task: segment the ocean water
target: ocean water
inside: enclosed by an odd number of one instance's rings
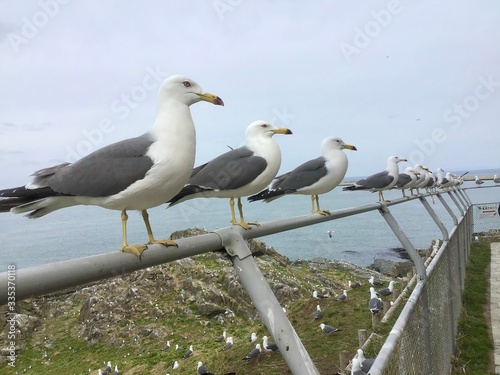
[[[95,207],[78,206],[57,211],[39,219],[29,220],[23,216],[6,213],[0,215],[0,272],[6,271],[8,265],[13,264],[18,268],[22,268],[82,257],[117,251],[121,245],[121,221],[119,212]],[[374,258],[397,259],[393,249],[402,246],[378,212],[366,213],[260,238],[281,253],[293,260],[300,258],[307,259],[318,257],[343,260],[362,266],[371,264]],[[228,226],[230,217],[228,199],[198,199],[185,202],[166,210],[166,205],[148,210],[156,239],[167,238],[173,231],[193,227],[204,228],[209,231]],[[441,238],[441,232],[418,199],[406,203],[389,207],[392,213],[412,243],[417,248],[427,248],[434,239]],[[295,195],[281,198],[269,204],[260,202],[244,203],[245,220],[263,222],[304,215],[310,212],[310,196]],[[361,191],[343,191],[340,187],[320,197],[321,208],[332,210],[360,206],[376,202],[378,194]],[[143,243],[148,239],[140,213],[129,212],[128,229],[129,243]],[[473,203],[500,202],[500,188],[495,188],[466,189]],[[428,198],[444,225],[451,230],[452,219],[438,200],[434,203]],[[385,199],[393,199],[401,197],[400,191],[384,192]],[[498,171],[487,170],[470,172],[479,175],[492,175]],[[445,198],[458,216],[458,209],[446,193]],[[475,187],[474,182],[466,182],[462,187]],[[334,232],[332,238],[326,233],[330,230]],[[494,185],[491,180],[482,186]]]

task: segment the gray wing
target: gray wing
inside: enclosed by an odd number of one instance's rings
[[[305,162],[290,172],[277,177],[273,182],[270,189],[293,190],[297,190],[301,188],[307,187],[312,185],[326,175],[328,171],[325,166],[326,160],[323,156],[318,158]]]
[[[411,177],[408,174],[404,173],[399,173],[398,181],[397,182],[395,186],[399,188],[403,187],[411,181]]]
[[[394,179],[387,171],[383,171],[356,182],[356,185],[358,185],[362,186],[366,188],[374,189],[378,189],[383,188],[389,185]]]
[[[34,184],[47,187],[60,194],[96,197],[111,196],[124,190],[133,183],[143,178],[153,165],[152,159],[145,155],[149,147],[155,140],[147,133],[138,137],[121,141],[102,148],[92,153],[72,164],[65,164],[41,170],[35,173]]]
[[[188,184],[216,190],[228,190],[237,189],[248,184],[261,174],[267,168],[267,163],[265,159],[254,155],[255,154],[246,147],[242,147],[223,154],[209,162],[199,167],[195,168]]]

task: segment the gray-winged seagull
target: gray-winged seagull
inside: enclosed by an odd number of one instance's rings
[[[140,210],[147,229],[149,244],[158,243],[165,245],[176,245],[172,240],[155,240],[149,222],[147,209],[160,205],[170,199],[181,190],[190,177],[195,159],[195,129],[189,106],[200,101],[205,101],[218,105],[223,105],[223,101],[215,95],[204,92],[199,85],[187,77],[177,75],[167,78],[162,84],[159,91],[157,116],[151,130],[138,137],[124,140],[104,147],[86,156],[74,163],[66,163],[34,172],[34,181],[22,187],[0,190],[0,205],[0,212],[28,213],[27,218],[38,218],[59,209],[76,205],[94,205],[121,211],[122,225],[122,250],[140,256],[147,246],[143,244],[135,245],[128,245],[126,226],[128,216],[126,210]]]
[[[288,128],[279,128],[264,121],[255,121],[248,126],[245,135],[245,146],[227,152],[207,163],[195,168],[189,180],[179,193],[169,200],[170,206],[192,198],[205,197],[229,198],[233,225],[238,225],[246,229],[251,229],[250,225],[245,222],[241,202],[241,197],[248,196],[261,190],[271,182],[278,172],[281,162],[281,154],[278,144],[271,138],[275,134],[293,134]],[[234,201],[237,197],[240,219],[239,223],[235,218]]]
[[[396,185],[399,176],[398,163],[402,161],[408,161],[404,158],[392,156],[387,159],[387,166],[385,170],[358,181],[354,184],[343,188],[343,190],[369,190],[373,192],[377,191],[379,196],[379,201],[384,202],[386,201],[383,196],[383,190],[389,190]]]
[[[321,210],[319,204],[319,195],[329,192],[337,186],[342,180],[346,173],[348,165],[348,160],[346,155],[342,150],[346,149],[357,150],[356,147],[345,143],[340,138],[334,137],[327,137],[322,143],[321,148],[322,156],[304,163],[293,170],[277,177],[268,188],[248,198],[249,201],[265,200],[263,202],[268,202],[288,194],[298,194],[311,195],[312,211],[310,212],[325,215],[330,213],[326,210]]]

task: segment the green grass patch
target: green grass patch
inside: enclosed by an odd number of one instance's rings
[[[480,244],[472,244],[471,251],[467,268],[463,300],[462,312],[458,324],[457,345],[456,356],[454,360],[454,374],[476,374],[480,375],[491,374],[490,370],[490,366],[493,344],[490,334],[489,296],[490,294],[489,290],[490,274],[489,269],[491,261],[491,257],[490,242],[495,242],[490,239],[482,238]],[[498,241],[498,237],[494,240]]]

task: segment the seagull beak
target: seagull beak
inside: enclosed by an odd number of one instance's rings
[[[287,128],[278,128],[271,131],[275,134],[293,134],[291,130]]]
[[[224,106],[224,104],[223,100],[219,97],[213,94],[209,93],[203,93],[201,94],[197,94],[200,99],[201,100],[206,101],[215,105],[219,105]]]
[[[405,158],[400,158],[399,162],[400,161],[402,162],[406,162],[409,161]]]
[[[348,144],[344,144],[343,148],[345,149],[354,150],[352,151],[357,151],[357,148],[353,145]]]

